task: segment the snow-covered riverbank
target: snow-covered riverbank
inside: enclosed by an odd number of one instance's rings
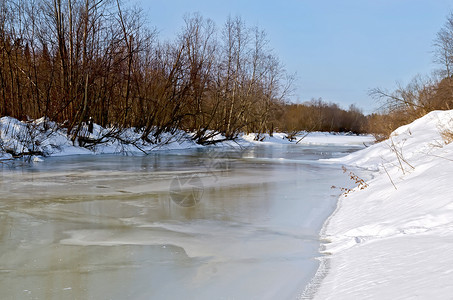
[[[401,127],[394,132],[390,139],[335,161],[376,171],[374,178],[368,182],[368,188],[361,190],[355,190],[346,196],[340,197],[337,209],[324,226],[322,237],[325,241],[323,248],[322,267],[302,298],[329,299],[451,299],[453,292],[453,258],[452,254],[453,232],[453,185],[451,181],[453,170],[453,144],[450,139],[453,128],[453,111],[435,111],[408,125]]]
[[[180,131],[160,134],[158,139],[151,138],[147,140],[142,139],[142,132],[133,128],[119,131],[115,129],[104,128],[94,123],[92,134],[88,132],[88,126],[82,129],[79,135],[94,143],[81,147],[78,140],[72,142],[65,129],[58,126],[53,122],[45,122],[43,118],[28,122],[22,122],[16,119],[4,116],[0,121],[0,161],[12,159],[13,154],[26,154],[35,161],[41,161],[40,156],[59,156],[79,154],[102,154],[125,153],[147,153],[154,150],[172,150],[202,147],[193,140],[191,133]],[[272,137],[267,134],[260,135],[257,142],[255,134],[241,135],[234,141],[224,141],[219,145],[230,147],[250,146],[257,144],[293,144],[298,143],[302,145],[346,145],[362,147],[375,141],[372,136],[359,136],[355,135],[320,132],[301,133],[291,142],[284,133],[275,133]],[[213,139],[225,139],[220,134]]]

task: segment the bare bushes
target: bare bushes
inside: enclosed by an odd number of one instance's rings
[[[378,140],[386,139],[396,128],[409,123],[425,115],[431,111],[438,109],[448,109],[448,107],[446,99],[439,99],[439,81],[434,77],[432,78],[417,76],[412,79],[410,83],[405,86],[400,85],[393,91],[388,91],[383,89],[377,88],[371,90],[369,95],[382,104],[380,112],[373,114],[368,117],[367,131],[374,134]]]
[[[223,27],[219,28],[210,20],[197,14],[185,16],[185,24],[174,41],[159,42],[156,31],[145,26],[146,22],[140,10],[127,9],[121,6],[119,0],[80,0],[56,1],[38,0],[34,1],[12,0],[0,2],[0,115],[14,117],[20,120],[35,119],[43,116],[64,125],[73,142],[82,137],[81,130],[90,117],[103,127],[116,128],[119,134],[123,128],[135,127],[143,131],[142,138],[147,141],[158,141],[161,135],[179,129],[195,132],[194,139],[200,144],[212,142],[215,135],[221,133],[228,139],[235,138],[240,131],[266,132],[271,130],[274,112],[290,90],[291,76],[287,76],[283,67],[268,45],[266,34],[257,27],[249,27],[239,18],[229,18]]]
[[[398,127],[411,122],[416,119],[421,117],[433,110],[448,110],[453,109],[453,80],[452,76],[453,56],[453,13],[450,13],[444,25],[438,32],[434,41],[434,60],[439,66],[434,75],[430,77],[415,76],[407,86],[398,85],[394,91],[389,91],[377,88],[370,91],[370,95],[382,104],[380,112],[370,116],[367,131],[371,132],[383,138],[388,137],[390,133]]]

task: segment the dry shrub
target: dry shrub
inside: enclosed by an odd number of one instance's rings
[[[369,186],[364,179],[361,178],[353,172],[352,171],[348,171],[346,167],[342,166],[343,173],[348,173],[350,180],[353,181],[356,186],[359,190],[363,190]],[[342,192],[342,196],[346,197],[355,190],[354,189],[342,187],[333,186],[330,188],[335,189],[340,189]]]
[[[453,142],[453,130],[449,129],[445,129],[441,131],[440,130],[440,134],[445,144],[451,144],[449,143]]]
[[[366,131],[371,134],[373,134],[377,142],[382,141],[390,137],[390,135],[393,131],[399,127],[407,124],[413,121],[419,117],[416,115],[410,114],[404,111],[397,111],[399,112],[385,113],[376,113],[369,116],[368,115]]]

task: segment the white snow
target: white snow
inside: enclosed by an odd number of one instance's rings
[[[166,133],[162,134],[159,141],[149,142],[140,139],[141,133],[133,128],[124,130],[119,135],[123,141],[114,138],[109,138],[109,133],[116,129],[110,128],[104,128],[94,123],[93,133],[87,133],[87,127],[82,128],[81,133],[84,137],[92,139],[101,139],[101,142],[92,147],[80,147],[77,141],[73,143],[68,136],[66,130],[59,127],[53,122],[48,121],[45,128],[45,122],[44,118],[39,119],[27,122],[22,122],[16,119],[9,117],[4,117],[0,119],[0,160],[11,159],[12,155],[7,153],[8,151],[17,153],[28,152],[41,152],[46,156],[56,156],[82,154],[98,154],[117,153],[140,152],[148,152],[157,149],[181,149],[199,147],[196,143],[192,141],[190,135],[182,131],[172,134]],[[40,157],[32,157],[32,161],[36,162],[40,161]]]
[[[133,128],[123,130],[119,133],[120,139],[109,137],[111,132],[117,132],[112,128],[104,128],[94,123],[93,133],[88,133],[86,124],[80,131],[80,135],[93,140],[100,140],[100,143],[90,147],[81,147],[77,140],[73,143],[68,136],[67,131],[56,124],[43,118],[25,122],[9,117],[2,117],[0,121],[0,161],[9,160],[13,157],[8,152],[20,153],[31,152],[35,155],[40,152],[45,156],[57,156],[83,154],[139,153],[157,150],[171,150],[203,147],[192,140],[193,134],[179,130],[175,133],[163,133],[158,140],[148,141],[141,139],[141,131]],[[373,142],[374,138],[369,135],[357,135],[316,132],[307,133],[301,132],[294,140],[290,141],[285,133],[275,133],[272,137],[265,133],[259,136],[260,141],[255,141],[257,134],[241,135],[234,141],[224,141],[219,144],[226,147],[252,146],[257,144],[264,145],[287,144],[316,145],[346,145],[363,147],[363,143],[368,144]],[[219,134],[213,136],[210,140],[221,140],[225,138]],[[40,162],[41,158],[32,155],[31,161]]]
[[[241,136],[243,139],[252,143],[267,144],[295,144],[297,143],[301,145],[343,145],[358,146],[362,147],[366,144],[370,144],[375,141],[374,137],[370,135],[358,135],[343,133],[315,132],[302,132],[297,135],[293,141],[288,140],[286,133],[274,133],[272,137],[267,134],[261,135],[260,141],[255,141],[257,134],[250,134]]]
[[[375,142],[375,138],[370,135],[360,135],[340,133],[316,132],[312,132],[303,138],[298,144],[317,145],[354,145],[362,147],[365,145],[369,145]]]
[[[451,181],[453,170],[453,143],[444,139],[443,131],[453,130],[453,110],[432,112],[408,125],[398,128],[389,139],[334,161],[346,165],[351,165],[375,171],[374,178],[367,182],[369,186],[362,190],[357,189],[346,195],[340,197],[337,209],[325,224],[322,233],[322,238],[325,242],[322,247],[321,267],[317,275],[301,298],[330,299],[452,299],[453,291],[453,187]]]

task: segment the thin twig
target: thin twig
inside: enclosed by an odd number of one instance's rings
[[[389,178],[390,182],[391,182],[395,189],[396,191],[397,189],[397,188],[389,174],[384,164],[383,163],[383,167],[386,173]]]

